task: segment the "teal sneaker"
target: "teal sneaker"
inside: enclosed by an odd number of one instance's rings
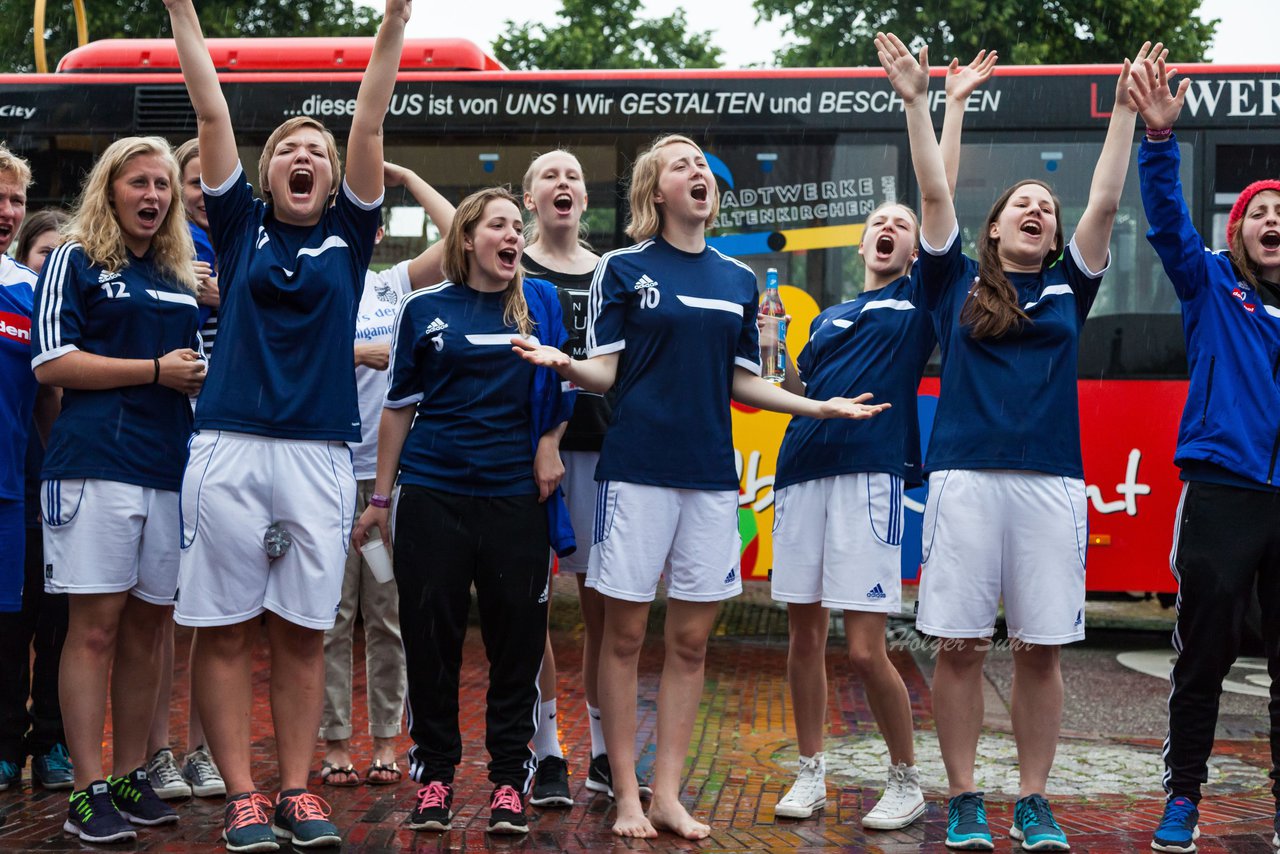
[[[1197,850],[1196,841],[1200,834],[1198,827],[1198,807],[1187,797],[1173,797],[1166,802],[1161,821],[1152,838],[1151,848],[1156,851],[1178,854],[1188,854]]]
[[[21,782],[21,768],[13,762],[6,760],[0,760],[0,791],[4,791],[14,786],[19,786]]]
[[[46,753],[32,757],[31,764],[33,782],[48,790],[72,789],[74,784],[74,769],[68,752],[63,744],[57,743]]]
[[[965,792],[950,799],[948,803],[948,821],[945,845],[951,849],[972,850],[994,850],[994,844],[987,821],[982,792]]]
[[[224,827],[222,835],[227,851],[239,854],[276,851],[280,848],[272,829],[268,812],[271,808],[271,802],[266,796],[258,792],[249,792],[233,796],[227,800],[224,810]]]
[[[276,802],[273,830],[277,838],[291,840],[295,847],[340,846],[341,837],[336,827],[328,818],[331,811],[329,805],[320,797],[303,789],[296,789],[280,793]]]
[[[1037,793],[1019,799],[1015,805],[1014,822],[1010,829],[1010,836],[1015,840],[1020,840],[1023,849],[1036,851],[1051,850],[1062,851],[1069,850],[1069,845],[1065,834],[1057,823],[1047,800],[1042,794]]]

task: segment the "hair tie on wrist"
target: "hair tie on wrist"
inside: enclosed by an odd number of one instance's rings
[[[1172,127],[1161,129],[1154,129],[1148,128],[1145,135],[1148,140],[1155,142],[1168,140],[1172,135],[1173,131]]]
[[[154,368],[154,375],[153,379],[152,384],[158,384],[160,376],[160,362],[159,358],[153,358]]]
[[[372,506],[385,509],[390,507],[391,501],[389,497],[378,493],[375,493],[370,496],[368,503]]]

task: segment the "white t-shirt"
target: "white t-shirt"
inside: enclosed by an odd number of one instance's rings
[[[396,313],[401,296],[411,291],[408,269],[409,262],[405,261],[381,272],[367,271],[358,311],[354,343],[391,343],[394,334]],[[386,371],[379,371],[361,364],[355,371],[362,437],[360,443],[351,445],[356,479],[362,480],[375,478],[376,472],[377,434],[388,382]]]

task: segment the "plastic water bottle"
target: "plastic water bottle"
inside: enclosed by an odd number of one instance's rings
[[[762,325],[761,340],[762,377],[769,382],[780,383],[784,380],[786,366],[785,343],[787,327],[786,312],[778,292],[778,274],[776,268],[768,268],[766,272],[765,292],[760,305],[760,314],[767,318]]]

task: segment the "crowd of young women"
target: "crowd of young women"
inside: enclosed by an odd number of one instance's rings
[[[1183,303],[1192,383],[1176,456],[1186,482],[1171,563],[1181,585],[1165,782],[1169,794],[1153,849],[1192,852],[1220,684],[1237,652],[1240,609],[1253,586],[1262,597],[1273,683],[1280,684],[1280,491],[1273,484],[1280,437],[1280,180],[1250,185],[1231,210],[1226,253],[1207,252],[1183,204],[1172,132],[1186,86],[1171,91],[1162,46],[1145,44],[1123,68],[1085,209],[1069,240],[1052,187],[1017,176],[975,232],[978,258],[965,257],[954,205],[963,103],[993,71],[995,54],[949,66],[941,144],[929,114],[927,49],[915,57],[895,35],[876,36],[878,56],[903,104],[922,211],[889,200],[869,215],[861,244],[864,293],[818,315],[781,388],[760,378],[760,339],[777,331],[761,316],[754,271],[706,243],[720,200],[707,156],[692,138],[664,135],[636,158],[630,178],[628,246],[597,257],[581,239],[588,198],[582,164],[565,150],[532,161],[519,196],[491,187],[451,205],[412,172],[383,162],[381,133],[411,2],[390,0],[356,103],[343,171],[334,137],[314,118],[292,117],[272,133],[259,159],[255,200],[192,0],[166,0],[200,135],[175,153],[162,138],[119,139],[97,160],[69,221],[25,213],[26,163],[0,149],[0,250],[16,236],[18,260],[0,259],[0,309],[30,323],[30,339],[0,334],[5,454],[0,461],[0,526],[36,559],[5,554],[0,588],[0,789],[16,784],[27,754],[41,785],[72,788],[65,829],[92,843],[132,840],[138,826],[178,821],[165,796],[227,794],[222,837],[231,852],[340,844],[325,801],[307,788],[317,733],[325,740],[324,784],[359,784],[351,752],[351,628],[360,609],[369,645],[370,784],[397,784],[401,698],[409,709],[412,829],[448,831],[460,761],[459,676],[473,586],[490,673],[485,715],[492,833],[527,833],[526,805],[571,806],[567,762],[556,733],[555,664],[546,624],[552,560],[576,577],[584,625],[583,677],[591,739],[586,788],[615,797],[617,835],[707,837],[679,796],[718,603],[741,592],[730,400],[792,415],[777,466],[773,592],[791,618],[788,676],[796,713],[800,771],[774,812],[801,819],[824,807],[827,609],[843,610],[850,658],[889,749],[888,785],[863,826],[900,829],[925,812],[906,689],[885,648],[886,614],[899,610],[903,489],[928,477],[918,631],[941,639],[932,704],[949,788],[947,846],[983,850],[995,845],[973,769],[982,717],[982,668],[1001,602],[1014,652],[1012,715],[1021,784],[1010,835],[1029,850],[1069,847],[1046,796],[1064,702],[1058,649],[1083,637],[1085,516],[1074,364],[1081,330],[1110,261],[1108,246],[1140,112],[1147,128],[1139,169],[1151,238]],[[445,239],[380,275],[369,272],[384,186],[404,186],[431,215]],[[668,597],[651,790],[636,770],[637,663],[660,577]],[[270,694],[280,781],[274,801],[257,789],[250,769],[251,657],[263,621],[272,656]],[[195,628],[187,761],[178,769],[167,730],[174,622]],[[915,391],[934,346],[942,351],[941,397],[928,449],[921,457]],[[394,583],[381,583],[359,557],[373,530],[394,547]],[[100,750],[109,696],[113,719],[110,775]],[[1280,702],[1273,701],[1273,741],[1280,742]]]

